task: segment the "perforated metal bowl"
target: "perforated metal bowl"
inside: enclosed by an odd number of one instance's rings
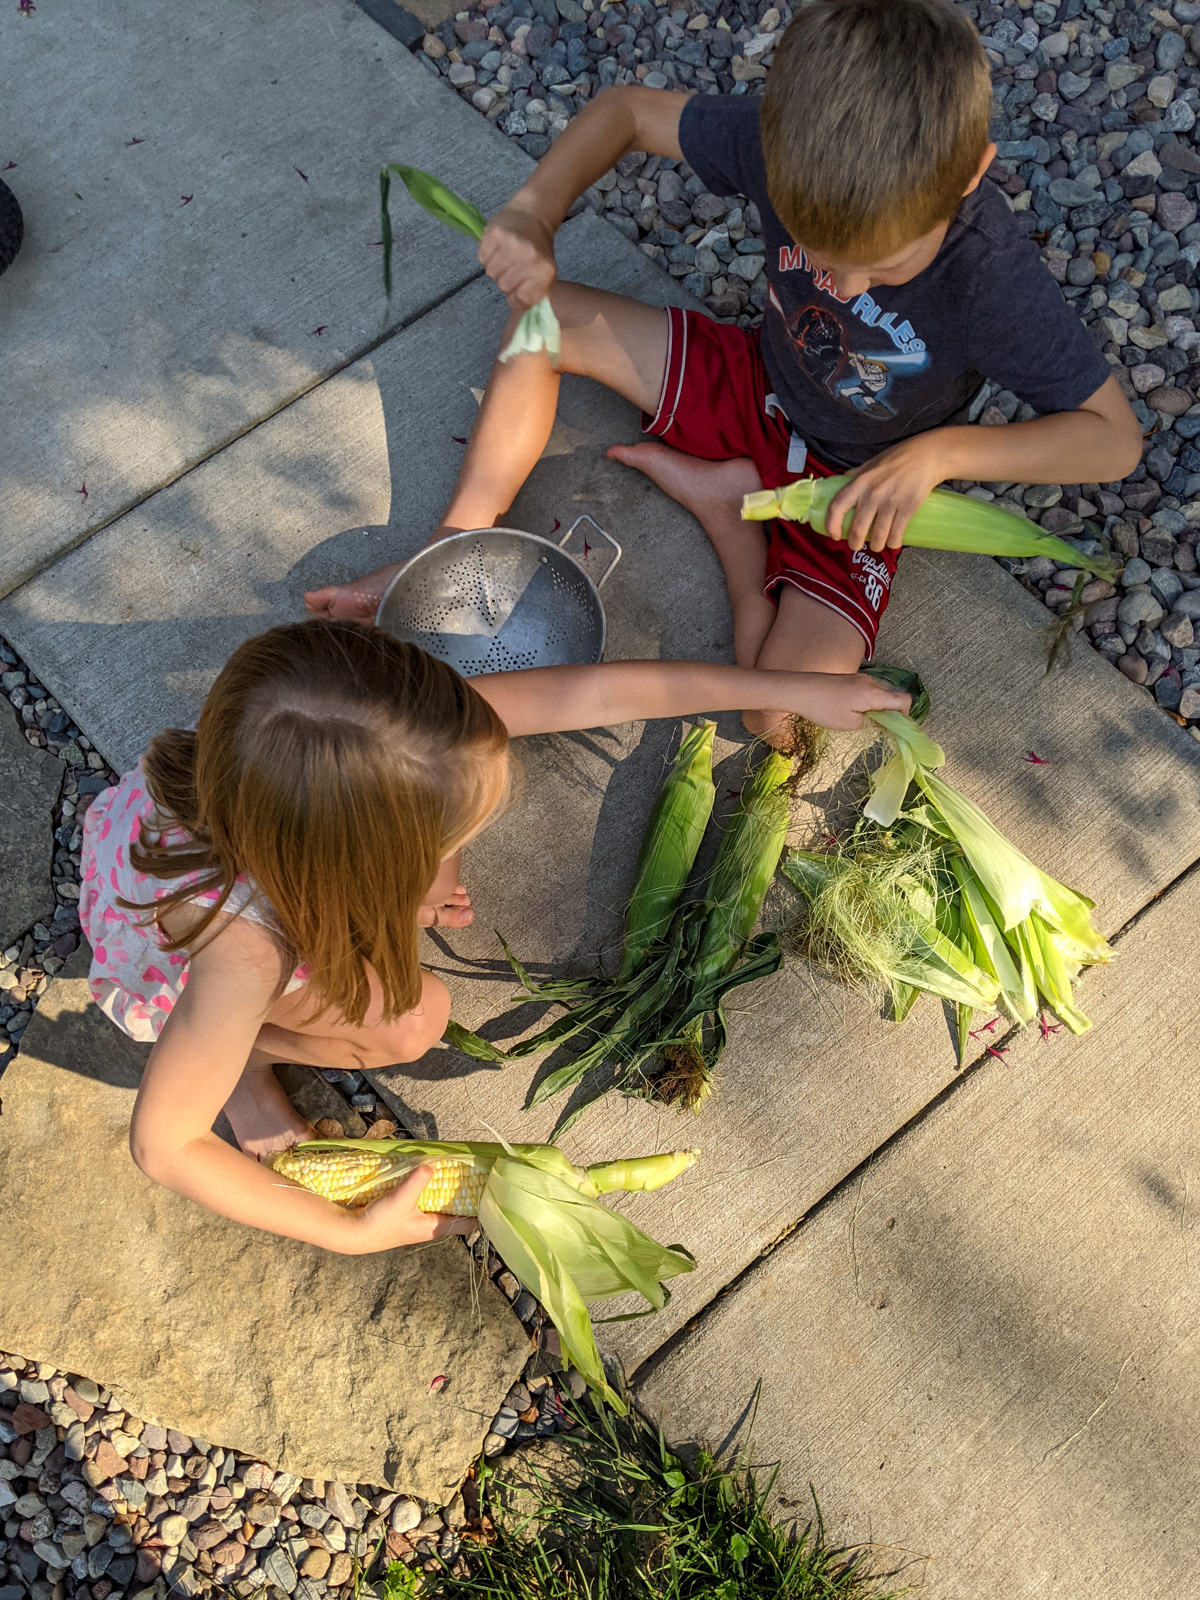
[[[621,546],[586,514],[575,521],[559,543],[520,530],[494,528],[457,533],[419,551],[396,573],[380,601],[376,624],[404,642],[414,643],[467,676],[553,665],[595,664],[603,658],[607,623],[599,592],[621,557]],[[611,545],[613,556],[602,578],[595,584],[564,547],[583,523]]]

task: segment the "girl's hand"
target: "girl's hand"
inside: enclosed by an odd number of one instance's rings
[[[434,1168],[427,1164],[417,1168],[395,1189],[371,1203],[354,1217],[361,1233],[354,1253],[367,1253],[430,1241],[452,1234],[469,1235],[479,1226],[474,1218],[448,1216],[420,1211],[415,1202],[434,1175]]]
[[[937,429],[899,443],[852,472],[850,481],[831,501],[826,516],[826,532],[830,537],[845,538],[852,549],[860,550],[869,542],[870,550],[900,549],[909,519],[947,474]]]
[[[534,305],[548,293],[557,275],[553,246],[554,231],[534,212],[511,202],[496,213],[488,224],[478,250],[478,260],[504,294],[511,309],[523,311]]]
[[[890,688],[862,672],[842,674],[808,673],[791,675],[803,684],[803,693],[797,696],[796,711],[807,719],[832,730],[854,731],[862,727],[865,713],[874,710],[891,710],[908,713],[912,698],[907,694]]]

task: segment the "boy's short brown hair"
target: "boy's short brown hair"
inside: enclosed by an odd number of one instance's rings
[[[761,124],[769,197],[795,241],[857,265],[884,259],[952,216],[975,172],[988,139],[990,84],[986,58],[972,23],[947,0],[817,0],[797,12],[777,50],[764,93]]]

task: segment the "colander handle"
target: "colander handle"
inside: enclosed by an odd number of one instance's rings
[[[564,549],[581,523],[589,523],[596,533],[602,537],[612,548],[614,554],[607,569],[595,586],[597,590],[602,589],[622,557],[623,551],[621,545],[605,530],[601,527],[590,514],[585,513],[578,516],[558,542],[559,547]]]

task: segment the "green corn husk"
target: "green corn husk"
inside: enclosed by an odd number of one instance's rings
[[[786,837],[789,809],[784,786],[792,772],[789,758],[774,750],[760,765],[742,792],[737,809],[723,833],[708,885],[709,914],[698,953],[696,973],[698,984],[707,984],[725,974],[736,961],[758,919],[767,890],[775,874]]]
[[[928,737],[912,718],[898,712],[882,710],[866,713],[867,717],[886,731],[895,747],[895,754],[870,775],[870,798],[864,806],[864,815],[885,827],[894,823],[899,815],[918,767],[929,769],[940,768],[945,762],[945,754],[941,747]]]
[[[896,752],[873,776],[862,820],[836,853],[791,852],[783,872],[807,899],[807,913],[795,934],[800,951],[846,980],[884,986],[897,1019],[905,1017],[922,988],[955,1006],[955,1032],[960,1063],[965,1059],[974,1011],[998,1004],[1017,1025],[1028,1025],[1043,1003],[1077,1033],[1090,1025],[1074,1002],[1072,985],[1082,966],[1108,960],[1112,951],[1090,920],[1095,903],[1047,875],[1018,851],[976,806],[932,770],[945,764],[944,752],[910,720],[893,712],[868,713],[888,731]],[[915,802],[905,804],[913,780],[920,792]]]
[[[627,919],[621,971],[615,979],[571,980],[537,984],[504,946],[525,994],[571,1007],[541,1031],[505,1050],[452,1024],[446,1039],[469,1054],[493,1061],[509,1061],[577,1039],[584,1048],[537,1083],[529,1103],[534,1106],[578,1084],[592,1070],[611,1065],[612,1079],[566,1110],[555,1127],[560,1134],[608,1087],[697,1109],[709,1090],[712,1072],[727,1042],[723,1000],[733,988],[776,971],[782,958],[775,934],[750,936],[782,850],[788,812],[784,782],[791,768],[787,758],[773,753],[747,781],[737,810],[725,829],[701,899],[681,899],[711,804],[711,725],[689,733],[660,794],[640,855],[635,899]]]
[[[853,838],[841,852],[825,855],[791,850],[783,863],[783,873],[809,902],[798,945],[804,954],[851,984],[883,985],[891,997],[894,1013],[911,1008],[910,989],[931,992],[948,1001],[974,1009],[993,1005],[999,991],[998,983],[938,927],[935,917],[940,907],[934,850],[918,841],[885,845],[868,835]]]
[[[1057,564],[1077,567],[1107,581],[1114,581],[1119,565],[1110,555],[1086,555],[1063,540],[1045,534],[1027,520],[970,496],[936,488],[910,519],[903,536],[907,546],[1009,558],[1049,557]],[[846,475],[797,480],[778,489],[757,491],[744,497],[741,517],[747,520],[769,520],[779,517],[809,525],[821,534],[826,534],[826,514],[833,497],[851,480]]]
[[[397,163],[388,163],[380,171],[381,226],[383,249],[383,279],[386,295],[390,300],[392,284],[391,273],[393,238],[389,207],[391,174],[399,177],[414,200],[444,224],[478,243],[483,236],[488,221],[476,206],[458,195],[430,173]],[[512,338],[499,357],[502,363],[522,353],[545,353],[556,365],[561,354],[561,328],[548,298],[544,297],[522,315]]]
[[[659,791],[637,862],[634,889],[626,913],[623,952],[618,981],[625,980],[641,967],[650,948],[664,937],[692,869],[711,814],[715,796],[712,768],[714,722],[704,722],[692,728],[683,740],[670,773]]]
[[[370,1183],[402,1175],[429,1160],[462,1160],[488,1175],[478,1206],[478,1222],[509,1269],[542,1304],[559,1332],[563,1354],[594,1391],[624,1416],[627,1404],[609,1385],[594,1338],[587,1304],[634,1291],[658,1311],[666,1301],[665,1280],[694,1269],[694,1259],[680,1246],[662,1247],[621,1214],[598,1204],[597,1195],[619,1191],[649,1191],[663,1186],[695,1163],[700,1153],[692,1149],[577,1168],[556,1146],[478,1142],[346,1139],[308,1142],[292,1148],[297,1155],[327,1151],[371,1151],[390,1158],[387,1170],[373,1174]]]

